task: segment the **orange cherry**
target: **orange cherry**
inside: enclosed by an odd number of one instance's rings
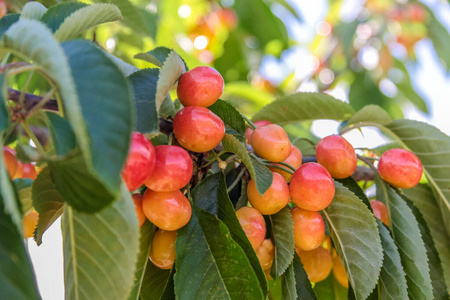
[[[264,271],[270,269],[272,265],[274,257],[275,252],[275,248],[271,240],[269,239],[265,239],[260,246],[256,249],[256,253],[259,260],[262,268]]]
[[[252,178],[248,184],[247,189],[247,194],[250,204],[260,212],[265,215],[269,215],[274,214],[278,212],[288,204],[290,196],[289,188],[283,176],[277,173],[273,173],[273,179],[272,184],[266,192],[261,196],[257,190],[255,182]]]
[[[8,147],[3,147],[3,158],[6,168],[11,179],[13,178],[16,172],[18,163],[15,155],[15,151],[12,149]]]
[[[248,144],[251,144],[251,135],[253,134],[254,130],[253,128],[249,127],[246,129],[245,136],[246,140]],[[254,124],[257,127],[261,127],[266,126],[272,124],[274,124],[270,122],[265,120],[258,120],[260,121],[255,121]]]
[[[292,146],[292,151],[289,157],[283,161],[285,163],[290,165],[296,169],[297,169],[301,166],[302,162],[302,154],[300,150],[295,146]],[[277,173],[281,174],[287,182],[291,181],[293,175],[285,171],[278,169],[270,167],[269,168],[270,170]],[[276,165],[282,166],[283,165],[275,164]]]
[[[176,231],[166,231],[161,229],[156,231],[153,237],[152,243],[149,256],[151,260],[154,265],[161,269],[171,269],[175,261],[176,253],[175,243],[177,235]]]
[[[385,204],[382,202],[378,200],[371,200],[370,202],[373,212],[375,216],[376,217],[386,225],[389,226],[390,222],[388,210]]]
[[[264,218],[260,212],[254,208],[250,207],[243,207],[236,211],[236,215],[238,219],[240,224],[244,231],[251,244],[255,250],[259,247],[264,240],[266,233],[266,227]]]
[[[147,219],[143,211],[142,204],[142,195],[138,193],[136,193],[132,195],[132,198],[134,202],[135,206],[135,211],[137,216],[139,227],[142,227],[146,220]]]
[[[347,275],[344,267],[339,256],[337,255],[336,255],[333,260],[333,274],[336,280],[343,286],[347,288],[348,288],[349,284]]]
[[[255,129],[251,137],[251,144],[256,154],[260,155],[259,156],[272,162],[281,162],[288,158],[292,151],[292,146],[288,136],[284,129],[280,126],[275,124],[259,127]]]
[[[356,169],[357,165],[357,160],[355,151],[353,147],[346,139],[339,135],[332,135],[326,137],[319,141],[316,147],[316,156],[318,163],[325,167],[328,170],[332,177],[340,179],[346,178],[352,175]]]
[[[319,282],[327,278],[331,271],[332,267],[332,259],[331,255],[329,251],[320,246],[313,250],[309,251],[305,251],[295,248],[297,253],[300,258],[306,272],[311,282]]]
[[[399,148],[396,148],[385,151],[380,157],[378,165],[378,171],[382,179],[383,179],[394,187],[401,188],[411,188],[417,185],[420,181],[423,169],[420,161],[415,154],[407,150]]]
[[[293,219],[294,225],[294,238],[295,246],[300,249],[307,251],[315,249],[321,245],[325,237],[325,225],[322,217],[320,213],[315,211],[307,211],[302,209],[298,207],[294,207],[291,211],[291,215]]]
[[[32,210],[23,217],[23,234],[25,238],[30,238],[34,236],[34,232],[38,223],[39,218],[39,214],[34,210]]]

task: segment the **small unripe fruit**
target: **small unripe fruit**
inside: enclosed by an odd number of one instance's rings
[[[252,246],[255,250],[259,247],[264,240],[266,233],[266,227],[264,218],[260,212],[254,208],[250,207],[243,207],[236,211],[236,215],[238,219],[240,224],[244,231]]]
[[[216,115],[207,108],[195,106],[188,106],[180,110],[175,116],[173,122],[173,132],[175,137],[181,146],[189,150],[196,152],[206,152],[211,150],[219,144],[225,135],[225,126],[223,121]]]
[[[381,221],[386,225],[389,226],[390,222],[388,210],[384,203],[378,200],[371,200],[370,203],[374,214],[376,218],[377,218]]]
[[[348,288],[349,284],[347,275],[344,267],[339,256],[337,255],[336,255],[333,260],[333,274],[336,280],[343,286],[347,288]]]
[[[147,219],[143,211],[142,206],[142,195],[138,193],[132,195],[132,198],[134,202],[135,206],[135,211],[136,213],[139,226],[140,227],[142,227],[146,220]]]
[[[23,232],[24,238],[30,238],[34,236],[34,232],[39,220],[39,214],[34,210],[32,210],[23,217]]]
[[[179,190],[188,184],[192,176],[193,170],[193,162],[188,152],[184,149],[178,146],[168,145],[160,145],[155,147],[155,168],[149,175],[145,181],[145,185],[151,190],[161,192],[165,192]]]
[[[35,180],[37,176],[37,174],[35,166],[31,163],[23,163],[21,167],[22,167],[22,173],[21,178],[23,179],[27,178],[30,179]]]
[[[301,166],[295,171],[290,183],[290,189],[292,202],[293,202],[298,206],[303,209],[311,211],[317,211],[322,210],[330,204],[335,194],[335,186],[330,174],[324,167],[316,163],[306,163]]]
[[[278,212],[288,204],[290,196],[289,188],[285,180],[281,175],[277,173],[273,173],[273,179],[272,184],[266,192],[262,196],[258,193],[255,182],[252,178],[248,184],[247,189],[247,193],[248,199],[251,205],[258,210],[261,214],[265,215],[269,215],[274,214]]]
[[[332,259],[331,255],[329,251],[320,246],[320,247],[310,251],[303,251],[297,248],[296,249],[297,253],[300,258],[306,272],[311,282],[319,282],[327,278],[331,271],[332,267]]]
[[[137,132],[133,132],[131,138],[130,148],[126,162],[124,167],[122,171],[122,176],[129,190],[132,191],[140,187],[144,182],[149,175],[153,171],[155,164],[155,150],[151,142],[142,134]]]
[[[178,81],[177,92],[178,98],[183,106],[199,106],[206,107],[210,106],[216,102],[222,94],[224,87],[224,81],[220,73],[211,67],[203,66],[199,66],[183,74]]]
[[[296,169],[297,169],[301,166],[302,162],[302,154],[300,150],[295,146],[292,146],[292,151],[289,157],[283,161],[285,163],[290,165]],[[292,178],[292,174],[282,170],[270,167],[269,168],[270,170],[277,173],[281,174],[287,182],[290,182]],[[274,164],[277,165],[279,164]],[[283,165],[278,165],[281,166]]]
[[[145,215],[153,224],[162,229],[172,231],[179,229],[188,223],[192,214],[191,206],[187,198],[179,190],[168,192],[158,192],[147,189],[143,196],[142,203],[142,207]]]
[[[275,252],[275,248],[271,240],[269,239],[265,239],[260,246],[256,249],[256,253],[259,261],[263,270],[268,270],[271,268],[273,261]]]
[[[378,165],[378,171],[382,179],[383,179],[394,187],[401,188],[412,188],[418,184],[422,175],[423,168],[421,162],[415,154],[407,150],[399,148],[396,148],[385,151],[381,156]]]
[[[254,130],[254,129],[250,127],[246,129],[245,136],[246,140],[248,144],[251,144],[251,135],[253,134]],[[273,124],[273,123],[270,122],[265,120],[258,120],[260,121],[255,121],[254,124],[257,128]]]
[[[251,144],[256,154],[260,155],[259,156],[272,162],[281,162],[288,158],[292,151],[292,146],[287,134],[283,128],[275,124],[265,126],[256,128],[253,133],[251,137]]]
[[[291,215],[293,220],[294,226],[294,240],[295,246],[301,250],[307,251],[315,249],[321,245],[325,237],[325,225],[322,217],[320,213],[315,211],[307,211],[302,209],[298,207],[294,207],[291,211]]]
[[[176,231],[166,231],[161,229],[156,231],[153,237],[150,253],[149,257],[154,265],[161,269],[171,269],[175,261],[176,253],[175,243],[177,235]]]
[[[16,173],[18,162],[15,155],[15,151],[8,147],[3,147],[3,160],[4,162],[10,178],[12,179]]]
[[[318,163],[325,167],[328,170],[332,177],[340,179],[346,178],[352,175],[356,169],[357,165],[357,160],[355,151],[353,147],[346,139],[339,135],[332,135],[326,137],[319,141],[316,147],[316,156]]]

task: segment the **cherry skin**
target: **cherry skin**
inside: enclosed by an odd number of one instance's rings
[[[23,217],[23,232],[24,238],[30,238],[34,236],[34,232],[39,220],[39,214],[34,210],[32,210]]]
[[[175,116],[173,122],[173,131],[177,140],[182,147],[195,152],[206,152],[211,150],[219,144],[225,135],[225,126],[223,121],[216,115],[207,108],[195,106],[188,106],[180,110]]]
[[[296,169],[297,169],[301,166],[302,162],[302,154],[300,150],[295,146],[292,146],[292,151],[289,157],[283,161],[285,163],[290,165]],[[290,182],[292,178],[292,174],[282,170],[270,167],[268,168],[273,172],[275,172],[281,174],[287,182]],[[274,165],[279,165],[277,164],[276,164]],[[281,165],[280,165],[278,166],[283,166]]]
[[[216,70],[210,67],[204,66],[199,66],[183,74],[178,81],[177,92],[178,98],[183,106],[197,106],[206,107],[210,106],[216,102],[222,94],[224,87],[224,81],[220,73]]]
[[[334,183],[328,171],[322,166],[316,163],[307,163],[302,165],[295,171],[290,183],[290,189],[292,202],[293,202],[298,206],[303,209],[311,211],[317,211],[322,210],[330,204],[334,196],[335,192]]]
[[[266,233],[266,227],[264,218],[260,212],[254,208],[250,207],[243,207],[236,211],[236,215],[238,219],[240,224],[244,231],[251,244],[255,250],[259,247],[264,240]]]
[[[149,175],[153,170],[155,166],[155,150],[152,143],[142,134],[137,132],[133,132],[131,138],[130,148],[126,162],[124,167],[122,171],[122,176],[130,192],[131,191],[135,190],[141,186]]]
[[[145,185],[151,190],[160,192],[167,191],[175,191],[180,189],[188,184],[192,176],[193,170],[193,162],[188,152],[184,149],[178,146],[168,145],[160,145],[155,147],[155,168],[149,175],[145,181]]]
[[[177,235],[176,231],[166,231],[161,229],[156,231],[153,237],[152,243],[149,256],[151,260],[154,265],[161,269],[171,269],[175,261],[176,253],[175,243]]]
[[[147,189],[144,194],[142,200],[142,208],[146,216],[153,224],[162,229],[172,231],[179,229],[188,223],[191,217],[192,211],[191,206],[187,198],[179,190],[168,192],[158,192]]]
[[[378,171],[382,179],[383,179],[394,187],[401,188],[412,188],[418,184],[422,175],[423,168],[421,162],[415,154],[407,150],[399,148],[396,148],[385,151],[380,157],[378,165]]]
[[[336,255],[333,260],[333,274],[336,280],[343,286],[347,288],[349,284],[347,275],[344,267],[339,256],[337,255]]]
[[[22,179],[27,178],[34,180],[36,179],[37,175],[36,169],[34,165],[31,163],[23,163],[21,167],[22,169],[22,173],[21,177]]]
[[[268,270],[271,268],[273,261],[275,252],[275,248],[271,240],[266,238],[256,250],[256,253],[259,261],[263,270],[263,271]]]
[[[260,155],[259,156],[272,162],[281,162],[288,158],[292,151],[292,146],[287,134],[283,128],[275,124],[265,126],[256,128],[253,133],[251,137],[251,144],[256,154]]]
[[[245,139],[246,137],[247,144],[251,144],[251,135],[253,134],[254,130],[253,128],[249,127],[246,130],[245,135]],[[270,122],[265,120],[258,120],[260,121],[255,121],[254,124],[257,128],[273,124],[273,123]]]
[[[273,179],[272,184],[266,192],[262,196],[258,193],[255,182],[252,178],[248,184],[247,189],[247,193],[248,199],[252,206],[259,211],[262,215],[269,215],[274,214],[278,212],[288,204],[290,196],[289,188],[283,176],[277,173],[273,173]]]
[[[23,174],[23,163],[21,161],[17,160],[17,167],[14,177],[11,179],[21,179]]]
[[[353,147],[346,139],[339,135],[332,135],[326,137],[319,141],[316,147],[316,154],[317,162],[323,166],[328,170],[332,177],[340,179],[346,178],[352,175],[356,169],[357,165],[357,160],[355,151]]]
[[[307,251],[315,249],[321,245],[324,240],[325,236],[325,225],[322,217],[320,213],[315,211],[307,211],[302,209],[298,207],[294,207],[291,211],[291,215],[294,223],[294,242],[296,247],[302,250]]]
[[[384,203],[378,200],[371,200],[370,203],[374,214],[376,218],[377,218],[381,221],[386,225],[389,226],[390,222],[388,210]]]
[[[136,213],[139,226],[140,227],[142,227],[146,220],[147,219],[143,211],[142,204],[142,195],[138,193],[136,193],[132,195],[132,198],[134,202],[135,206],[135,211]]]
[[[15,151],[8,147],[3,147],[3,159],[10,178],[13,178],[16,172],[17,168],[18,162],[15,155]]]
[[[295,248],[297,253],[300,258],[306,272],[311,282],[319,282],[327,278],[331,271],[332,267],[332,259],[331,255],[329,251],[320,246],[313,250],[309,251],[305,251]]]

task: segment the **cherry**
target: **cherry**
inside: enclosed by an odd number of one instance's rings
[[[14,176],[13,179],[21,179],[23,174],[23,163],[21,161],[17,160],[17,168]]]
[[[246,140],[248,144],[251,144],[251,135],[252,135],[254,131],[253,128],[249,127],[246,129],[245,136]],[[270,122],[265,120],[258,120],[260,121],[255,121],[254,124],[257,127],[261,127],[273,124],[273,123]]]
[[[195,152],[205,152],[211,150],[219,144],[225,135],[225,126],[223,121],[216,115],[207,108],[195,106],[188,106],[180,110],[175,116],[173,122],[173,132],[177,140],[182,147]]]
[[[315,249],[321,245],[324,240],[325,236],[325,225],[322,217],[320,213],[315,211],[310,211],[304,210],[298,207],[294,207],[291,211],[291,215],[294,223],[294,242],[296,247],[302,250],[307,251]]]
[[[3,158],[6,168],[11,179],[13,178],[16,172],[18,163],[15,155],[15,151],[8,147],[3,147]]]
[[[349,284],[347,275],[345,269],[339,256],[337,255],[336,255],[333,260],[333,274],[336,280],[343,286],[347,288],[348,288]]]
[[[288,204],[290,196],[289,188],[283,176],[277,173],[273,173],[273,179],[272,184],[266,192],[261,196],[257,190],[255,182],[252,178],[247,187],[247,193],[248,199],[251,205],[258,210],[261,214],[268,215],[274,214],[278,212]]]
[[[21,163],[22,174],[21,177],[22,179],[27,178],[34,180],[36,179],[37,175],[36,169],[34,165],[31,163]]]
[[[266,238],[256,250],[256,253],[259,261],[263,270],[263,271],[268,270],[271,268],[273,261],[275,252],[275,248],[271,240]]]
[[[254,131],[251,137],[251,144],[256,154],[263,158],[273,162],[281,162],[289,157],[292,151],[292,146],[289,139],[287,134],[283,128],[275,124],[265,126],[261,127],[257,127]]]
[[[316,154],[317,162],[323,166],[328,170],[332,177],[342,179],[351,176],[356,169],[357,165],[357,160],[355,151],[353,147],[346,139],[339,135],[332,135],[326,137],[319,141],[316,147]]]
[[[168,145],[160,145],[155,147],[155,167],[154,169],[145,180],[145,185],[151,190],[160,192],[167,191],[173,191],[178,190],[188,184],[192,176],[193,170],[193,163],[189,154],[186,150],[178,146]]]
[[[142,200],[142,208],[145,215],[153,224],[162,229],[171,231],[179,229],[188,223],[192,213],[191,206],[187,198],[178,190],[167,192],[158,192],[147,189],[144,194]]]
[[[322,166],[316,163],[307,163],[302,165],[295,171],[290,183],[290,189],[292,202],[293,202],[298,206],[303,209],[311,211],[318,211],[327,207],[331,202],[335,193],[334,183],[328,171]]]
[[[329,251],[320,246],[313,250],[309,251],[305,251],[295,248],[297,253],[300,258],[306,272],[311,282],[319,282],[327,278],[331,271],[332,267],[332,259],[331,255]]]
[[[285,163],[290,165],[296,169],[297,169],[301,166],[302,162],[302,154],[300,150],[295,146],[292,146],[292,151],[289,157],[283,161]],[[287,182],[290,182],[292,178],[292,174],[282,170],[270,167],[269,168],[270,170],[277,173],[281,174]],[[277,165],[279,164],[274,164]],[[281,166],[283,165],[278,165]]]
[[[39,220],[39,214],[34,210],[32,210],[23,217],[23,234],[25,238],[30,238],[34,236],[34,232]]]
[[[378,168],[379,176],[394,187],[401,188],[412,188],[418,184],[422,175],[423,168],[421,162],[415,154],[407,150],[399,148],[394,148],[383,153],[379,159]]]
[[[254,208],[250,207],[243,207],[236,211],[236,215],[238,219],[240,224],[244,231],[251,244],[255,250],[259,247],[264,240],[266,233],[266,227],[264,218],[260,212]]]
[[[137,132],[133,132],[131,137],[131,141],[128,156],[124,167],[122,171],[122,176],[130,192],[131,191],[135,190],[141,186],[149,175],[153,171],[155,164],[155,150],[152,143],[142,134]]]
[[[206,107],[210,106],[216,102],[222,94],[224,87],[224,81],[220,73],[216,70],[210,67],[204,66],[199,66],[183,74],[178,81],[177,92],[178,98],[183,106],[197,106]]]
[[[156,231],[153,237],[152,243],[149,256],[151,260],[154,265],[161,269],[171,269],[175,261],[176,253],[175,243],[177,235],[176,231],[166,231],[161,229]]]
[[[143,211],[142,204],[142,195],[138,193],[136,193],[132,195],[132,198],[134,202],[135,206],[135,211],[137,216],[138,224],[139,222],[139,227],[142,227],[146,220],[147,219]]]
[[[373,212],[375,216],[376,217],[386,225],[389,226],[390,222],[388,210],[384,203],[378,200],[371,200],[370,202]]]

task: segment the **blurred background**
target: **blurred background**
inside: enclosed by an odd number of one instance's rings
[[[240,111],[250,117],[262,107],[279,97],[300,91],[318,91],[328,93],[358,109],[368,104],[376,104],[382,107],[394,118],[408,118],[428,122],[450,135],[450,6],[448,1],[440,0],[409,1],[379,0],[318,0],[314,1],[286,0],[96,0],[80,2],[93,3],[104,2],[116,4],[121,10],[124,18],[119,22],[102,25],[88,32],[84,36],[123,60],[140,68],[155,67],[147,62],[133,58],[135,54],[151,50],[158,45],[175,49],[191,69],[199,65],[208,65],[217,69],[226,81],[223,99],[231,101]],[[63,269],[60,225],[57,221],[44,236],[44,243],[38,249],[33,241],[29,239],[29,246],[43,299],[63,299]],[[337,132],[338,122],[326,120],[287,125],[286,129],[292,137],[300,136],[315,139]],[[350,132],[346,136],[355,147],[375,147],[385,141],[376,130],[365,129],[361,132]],[[0,0],[0,13],[19,12],[27,0]],[[46,7],[61,2],[57,0],[41,0]],[[35,85],[34,93],[39,94],[39,85]]]

